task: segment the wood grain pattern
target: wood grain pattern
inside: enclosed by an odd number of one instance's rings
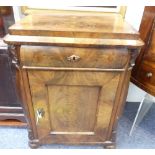
[[[113,69],[123,69],[125,65],[126,66],[128,59],[129,54],[127,49],[125,48],[81,48],[65,47],[49,46],[43,47],[45,46],[21,46],[20,52],[21,60],[21,65],[24,66],[46,67],[50,67],[77,68],[92,68]],[[73,56],[75,56],[74,55],[79,57],[79,60],[74,62],[68,60],[68,57]]]
[[[136,48],[140,47],[139,48],[144,45],[143,41],[140,39],[128,39],[128,37],[125,39],[104,39],[96,38],[98,39],[92,38],[80,38],[58,37],[32,36],[26,36],[12,35],[8,35],[4,38],[4,42],[8,43],[6,44],[23,45],[40,45],[47,46],[51,45],[56,46],[65,46],[82,47],[111,47],[111,46],[115,47],[119,47]]]
[[[143,44],[139,37],[139,33],[132,28],[129,24],[124,21],[120,15],[116,14],[104,14],[98,15],[88,14],[86,15],[82,13],[79,13],[75,15],[68,14],[64,15],[60,14],[54,15],[30,15],[26,17],[19,22],[14,25],[9,29],[11,34],[4,39],[6,43],[11,44],[15,44],[19,45],[23,44],[44,45],[50,45],[71,46],[84,47],[115,46],[124,46],[133,48],[134,47],[141,47]]]
[[[35,148],[43,144],[59,143],[68,144],[100,144],[108,148],[114,148],[115,144],[116,131],[116,127],[127,93],[127,89],[129,82],[130,73],[139,49],[144,45],[139,37],[139,33],[134,30],[131,26],[124,21],[120,15],[112,14],[83,14],[83,13],[71,15],[66,13],[65,15],[60,14],[40,15],[31,15],[26,17],[21,21],[10,28],[10,34],[5,39],[6,43],[15,45],[19,47],[17,51],[18,55],[19,68],[20,90],[29,124],[29,143],[30,147]]]
[[[100,90],[100,87],[94,86],[93,87],[89,86],[72,86],[54,85],[50,85],[46,87],[48,88],[49,101],[49,108],[50,114],[51,126],[52,134],[54,130],[55,131],[59,134],[62,132],[66,132],[66,134],[69,134],[73,132],[73,134],[80,133],[86,134],[86,132],[93,132],[96,119],[96,112],[98,107],[97,103]]]
[[[35,115],[38,108],[44,108],[45,116],[41,119],[37,125],[38,133],[40,141],[45,138],[45,134],[48,137],[51,131],[60,132],[86,132],[86,135],[73,134],[78,137],[79,142],[84,142],[88,141],[87,138],[87,132],[95,132],[94,137],[98,136],[98,141],[104,142],[108,128],[109,122],[111,115],[113,104],[115,97],[119,80],[120,73],[106,73],[102,72],[98,73],[84,72],[69,72],[55,71],[51,72],[45,71],[28,71],[30,85]],[[63,135],[64,139],[60,138],[59,134],[55,135],[54,133],[55,140],[64,143],[70,142],[74,140],[76,143],[78,142],[74,138],[74,136],[67,133]],[[61,89],[68,89],[65,91],[59,90]],[[82,105],[83,109],[84,110],[80,110]],[[92,137],[90,141],[94,140]],[[82,119],[83,116],[86,119]],[[80,139],[84,136],[85,138]],[[77,125],[77,120],[79,122]],[[67,111],[67,114],[64,112]],[[70,91],[70,93],[66,92]],[[97,116],[97,120],[95,119]],[[69,138],[71,135],[71,139]],[[74,109],[77,108],[77,110]]]
[[[126,67],[126,70],[121,74],[120,78],[120,82],[117,89],[115,101],[113,108],[113,112],[112,110],[113,115],[112,116],[109,124],[109,128],[107,138],[108,143],[109,141],[109,139],[112,144],[105,144],[109,147],[110,146],[114,147],[116,146],[115,142],[116,136],[116,132],[118,121],[123,111],[124,106],[126,102],[127,93],[128,91],[129,81],[131,73],[131,70],[127,69],[127,65]],[[130,60],[131,59],[131,55],[128,59]]]
[[[76,37],[87,38],[87,37],[94,38],[117,38],[124,39],[127,37],[131,39],[135,38],[139,38],[139,35],[137,31],[127,23],[125,22],[121,16],[122,15],[108,14],[103,14],[99,16],[86,15],[82,13],[80,13],[76,15],[67,14],[63,15],[62,14],[52,15],[40,15],[42,14],[34,15],[29,15],[27,16],[18,23],[10,27],[9,30],[10,34],[14,35],[37,36],[44,36],[73,37],[78,38]]]

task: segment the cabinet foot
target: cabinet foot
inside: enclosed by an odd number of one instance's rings
[[[116,149],[116,147],[113,143],[112,145],[108,145],[104,146],[104,149]]]
[[[106,141],[103,146],[105,150],[106,149],[115,149],[116,147],[116,146],[115,142],[110,141]]]
[[[39,147],[40,145],[38,141],[29,141],[29,147],[33,149],[35,149]]]

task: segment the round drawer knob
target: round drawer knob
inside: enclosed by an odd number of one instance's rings
[[[150,78],[151,77],[154,75],[150,72],[149,71],[146,75],[146,77]]]
[[[80,57],[76,55],[72,55],[68,57],[67,56],[67,60],[71,62],[75,62],[80,60]]]

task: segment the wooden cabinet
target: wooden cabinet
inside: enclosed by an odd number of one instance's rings
[[[155,6],[146,6],[144,10],[144,12],[141,23],[139,32],[141,37],[144,41],[145,42],[145,46],[142,48],[138,57],[136,60],[136,64],[134,68],[133,68],[131,80],[132,80],[132,82],[141,88],[145,91],[155,96]]]
[[[14,46],[15,50],[16,63],[18,78],[17,83],[23,103],[29,126],[29,143],[32,148],[37,147],[42,144],[60,143],[65,144],[100,144],[107,148],[114,148],[115,144],[116,126],[125,102],[132,66],[140,48],[143,44],[135,30],[131,26],[124,22],[121,16],[114,14],[100,14],[96,15],[92,14],[77,13],[76,15],[70,15],[69,13],[64,15],[57,15],[53,14],[47,15],[29,15],[17,24],[13,25],[10,29],[10,34],[5,38],[5,42]]]
[[[98,48],[83,48],[63,47],[47,46],[49,47],[37,46],[22,46],[20,50],[21,58],[21,63],[25,66],[29,68],[27,75],[29,80],[30,90],[32,96],[33,108],[39,139],[47,139],[51,143],[81,143],[104,142],[108,133],[108,129],[110,121],[120,79],[121,79],[122,72],[108,72],[103,68],[114,69],[112,68],[122,69],[129,65],[129,54],[125,48]],[[55,71],[49,66],[58,67]],[[32,70],[31,66],[35,66],[37,68]],[[109,59],[111,59],[112,63],[108,63]],[[43,69],[38,70],[40,65]],[[79,60],[73,58],[77,56]],[[50,68],[46,70],[45,66]],[[32,54],[28,54],[30,50]],[[122,60],[118,64],[118,60]],[[62,66],[64,69],[60,70]]]

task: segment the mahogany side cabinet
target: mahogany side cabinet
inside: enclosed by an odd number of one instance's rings
[[[23,105],[29,128],[29,144],[31,148],[36,148],[41,145],[46,144],[57,144],[92,145],[99,144],[106,148],[115,148],[115,140],[117,123],[122,111],[126,98],[131,71],[139,51],[144,44],[139,37],[139,33],[123,20],[122,16],[118,14],[108,13],[104,14],[84,13],[79,12],[73,15],[69,13],[63,14],[59,13],[47,14],[32,14],[25,17],[19,22],[9,28],[9,34],[5,37],[5,41],[10,47],[10,52],[14,55],[12,58],[17,71],[17,86]]]

